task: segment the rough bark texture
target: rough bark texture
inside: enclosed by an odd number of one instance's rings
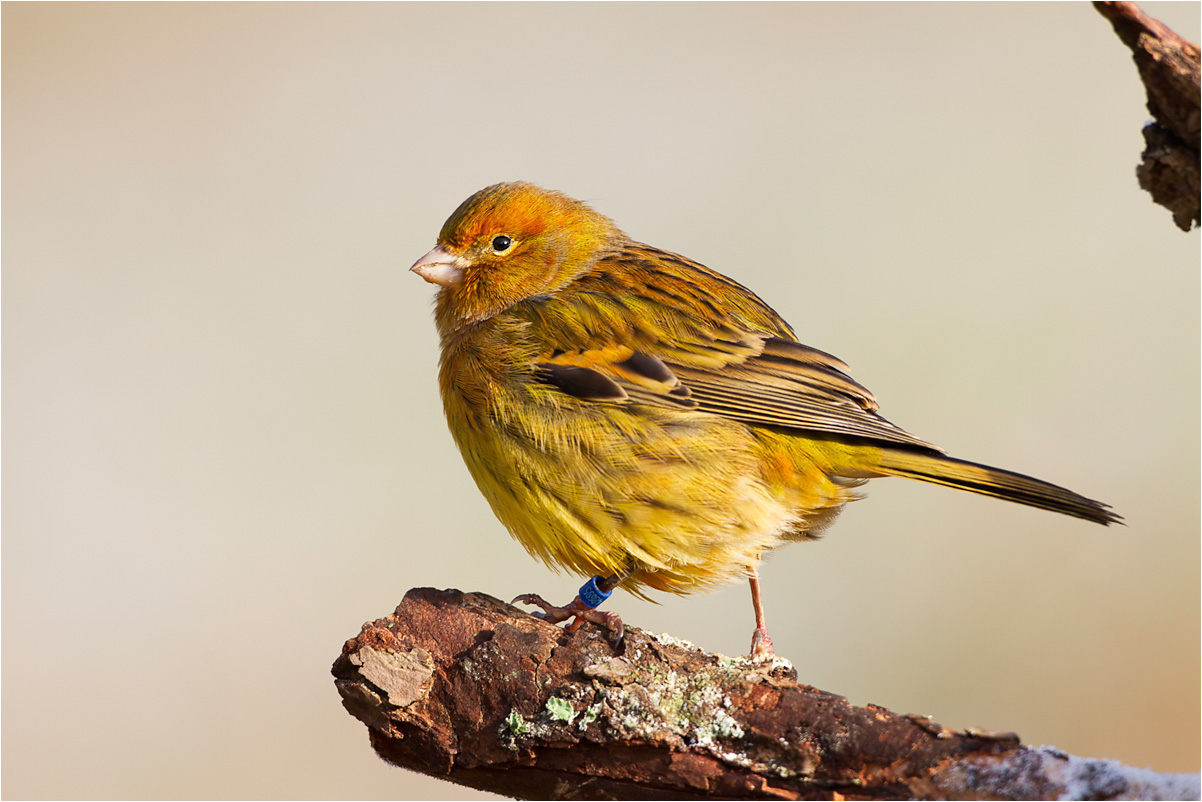
[[[1137,174],[1140,185],[1151,194],[1155,202],[1171,210],[1177,226],[1188,232],[1192,225],[1201,225],[1199,200],[1200,56],[1198,45],[1188,42],[1130,2],[1094,2],[1098,11],[1110,21],[1119,37],[1131,49],[1148,97],[1147,106],[1154,120],[1143,128],[1146,146]]]
[[[845,698],[800,684],[786,661],[758,662],[705,653],[687,643],[629,628],[619,651],[591,624],[572,634],[486,595],[424,588],[411,590],[391,616],[364,625],[360,634],[346,643],[332,670],[346,709],[368,727],[372,748],[390,763],[482,790],[528,799],[759,799],[1028,798],[1199,799],[1198,775],[1160,775],[1110,762],[1076,759],[1051,748],[1024,748],[1015,734],[975,730],[955,732],[926,718],[849,704]]]

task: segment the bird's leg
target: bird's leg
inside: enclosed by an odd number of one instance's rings
[[[624,633],[624,625],[618,613],[600,611],[595,609],[610,596],[615,588],[633,573],[633,569],[629,567],[620,572],[605,578],[595,577],[586,582],[575,599],[564,607],[557,607],[547,602],[536,594],[523,594],[515,598],[512,603],[532,604],[542,609],[543,613],[533,613],[537,617],[555,623],[574,617],[574,621],[565,628],[570,632],[574,632],[586,622],[591,622],[606,628],[610,633],[610,639],[615,647],[619,645]]]
[[[759,581],[757,568],[753,566],[749,570],[748,576],[756,623],[756,627],[753,634],[750,656],[754,658],[774,656],[773,644],[766,627],[763,607],[761,598]]]

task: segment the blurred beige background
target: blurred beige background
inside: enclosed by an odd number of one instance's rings
[[[328,669],[344,641],[418,585],[570,599],[580,580],[551,574],[509,539],[474,488],[444,427],[437,392],[431,287],[406,272],[462,198],[494,181],[524,178],[591,200],[635,237],[687,254],[752,286],[794,324],[803,341],[847,359],[893,421],[961,456],[1035,474],[1113,504],[1130,526],[1105,528],[903,480],[877,481],[823,542],[780,551],[763,570],[772,635],[806,683],[951,725],[1017,731],[1026,741],[1169,772],[1199,770],[1199,235],[1182,233],[1134,182],[1146,101],[1128,52],[1088,4],[854,5],[54,4],[3,5],[3,792],[4,797],[463,797],[468,791],[387,767],[370,752],[364,727],[343,712]],[[733,655],[747,650],[752,622],[745,585],[653,606],[620,595],[610,603],[631,623]],[[1199,5],[1148,3],[1149,12],[1198,42]]]

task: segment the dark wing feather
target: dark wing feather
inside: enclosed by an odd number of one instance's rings
[[[671,366],[684,386],[688,387],[701,410],[749,423],[869,439],[932,449],[936,447],[917,438],[878,415],[876,401],[870,392],[834,366],[798,361],[769,351],[793,342],[768,337],[763,354],[719,370],[708,370],[685,366]]]
[[[527,323],[527,333],[543,348],[534,376],[584,400],[653,404],[710,413],[750,424],[853,437],[939,450],[879,416],[874,395],[844,372],[848,367],[835,357],[797,342],[789,326],[757,296],[734,282],[684,258],[633,243],[624,253],[603,261],[559,293],[526,300],[509,311]],[[712,285],[723,291],[721,302],[706,290]]]

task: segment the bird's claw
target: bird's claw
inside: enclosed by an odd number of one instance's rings
[[[574,617],[574,620],[564,628],[569,632],[575,632],[586,622],[594,623],[608,630],[610,634],[609,638],[615,648],[620,645],[624,635],[624,624],[618,614],[613,612],[604,612],[590,607],[578,596],[566,606],[560,607],[550,604],[536,594],[523,594],[516,597],[510,604],[522,603],[541,607],[542,613],[532,613],[533,616],[552,623],[558,623]]]
[[[530,593],[519,595],[512,600],[511,604],[521,603],[536,606],[542,609],[543,613],[530,613],[535,617],[554,623],[558,623],[572,616],[567,607],[557,607],[547,602],[537,594]]]
[[[753,633],[750,656],[752,658],[763,658],[775,656],[774,650],[772,641],[766,628],[761,626],[756,628]]]

